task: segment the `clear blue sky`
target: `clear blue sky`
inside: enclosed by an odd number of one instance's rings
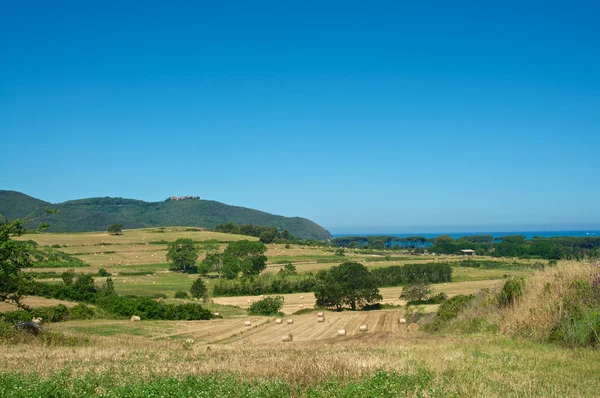
[[[305,216],[334,231],[418,231],[455,229],[600,228],[600,27],[598,2],[506,1],[415,1],[405,2],[325,1],[155,2],[5,1],[0,12],[0,132],[1,136],[0,189],[16,190],[53,202],[93,196],[119,196],[153,201],[188,194],[289,216]]]

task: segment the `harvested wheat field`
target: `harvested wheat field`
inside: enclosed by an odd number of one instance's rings
[[[301,315],[284,317],[282,323],[278,324],[273,320],[259,327],[251,329],[244,333],[227,340],[225,342],[251,344],[282,344],[282,336],[289,334],[293,335],[292,344],[299,342],[316,341],[324,341],[334,339],[344,341],[368,335],[372,337],[376,335],[396,335],[400,338],[407,338],[407,325],[401,325],[399,321],[402,316],[403,312],[399,310],[388,311],[354,312],[324,312],[324,322],[318,322],[317,312]],[[359,331],[361,325],[368,325],[368,332]],[[345,336],[337,336],[340,330],[345,330]],[[293,320],[292,324],[288,323],[289,318]]]

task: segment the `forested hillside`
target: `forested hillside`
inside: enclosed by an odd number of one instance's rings
[[[331,239],[329,232],[317,224],[305,218],[279,216],[256,210],[229,205],[209,200],[169,200],[161,202],[147,202],[139,200],[116,198],[94,198],[75,200],[54,204],[34,198],[19,192],[0,190],[0,214],[9,218],[21,218],[38,208],[42,210],[47,206],[60,210],[60,214],[44,215],[43,220],[51,225],[49,231],[66,232],[105,231],[113,222],[123,224],[123,229],[164,226],[188,226],[212,228],[219,224],[230,222],[238,224],[250,224],[276,227],[282,230],[287,230],[295,236],[305,239]]]

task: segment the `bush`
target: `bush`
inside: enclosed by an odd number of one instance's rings
[[[449,299],[440,305],[437,315],[430,327],[433,330],[438,330],[445,324],[458,316],[460,312],[464,309],[475,299],[475,295],[457,295]]]
[[[500,293],[499,298],[499,305],[502,307],[506,307],[512,305],[514,305],[515,301],[523,295],[524,279],[523,277],[515,277],[506,281]]]
[[[112,274],[105,270],[104,268],[100,268],[98,271],[98,276],[103,277],[108,277],[112,275]]]
[[[139,316],[143,319],[162,320],[205,320],[213,317],[211,312],[198,304],[192,303],[180,305],[159,303],[147,297],[127,296],[109,295],[97,299],[96,305],[104,311],[117,317],[128,318],[133,315]]]
[[[84,304],[79,304],[69,309],[69,315],[71,320],[86,320],[100,318],[101,316],[100,312],[96,308],[88,306]]]
[[[280,311],[283,306],[284,300],[283,296],[272,296],[266,297],[259,301],[255,302],[254,301],[248,309],[248,315],[259,315],[268,316],[277,315]]]
[[[438,294],[425,299],[413,301],[409,301],[408,303],[409,305],[430,304],[440,304],[448,300],[448,295],[443,292],[438,293]]]
[[[584,280],[579,280],[571,283],[569,287],[568,292],[563,299],[563,310],[561,318],[558,320],[551,333],[550,339],[554,341],[559,341],[569,345],[582,346],[594,346],[600,344],[600,274],[591,282]]]
[[[189,295],[186,291],[182,291],[180,290],[175,292],[174,297],[176,299],[189,299]]]
[[[31,322],[34,317],[38,317],[42,318],[43,322],[60,322],[67,319],[69,311],[66,306],[60,304],[52,307],[43,307],[27,310],[18,310],[10,311],[0,315],[0,320],[13,324],[24,322]]]

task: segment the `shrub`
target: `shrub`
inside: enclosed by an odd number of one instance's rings
[[[60,322],[66,320],[69,311],[66,306],[60,304],[52,307],[43,307],[27,310],[18,310],[10,311],[0,315],[0,320],[13,324],[24,322],[31,322],[33,317],[40,317],[45,322]]]
[[[183,291],[179,290],[181,291],[176,291],[174,295],[174,298],[179,299],[189,299],[189,296],[187,292],[185,291]]]
[[[514,305],[515,301],[523,295],[524,279],[523,277],[515,277],[506,281],[500,293],[499,298],[499,306],[504,307]]]
[[[248,315],[257,315],[270,316],[278,314],[283,306],[284,300],[283,296],[269,296],[259,301],[253,302],[248,309]]]
[[[433,330],[438,330],[446,323],[457,317],[461,311],[462,311],[475,299],[475,295],[457,295],[442,303],[439,308],[437,315],[430,327]]]
[[[86,320],[100,318],[101,315],[99,311],[93,307],[88,306],[84,304],[79,304],[69,309],[69,315],[71,320]]]
[[[105,270],[104,268],[100,268],[98,271],[98,276],[103,277],[108,277],[112,275],[112,274]]]
[[[210,311],[197,304],[193,303],[180,305],[159,303],[147,297],[127,296],[109,295],[97,299],[96,305],[106,312],[118,317],[127,318],[133,315],[139,315],[142,319],[163,320],[205,320],[213,317]]]

